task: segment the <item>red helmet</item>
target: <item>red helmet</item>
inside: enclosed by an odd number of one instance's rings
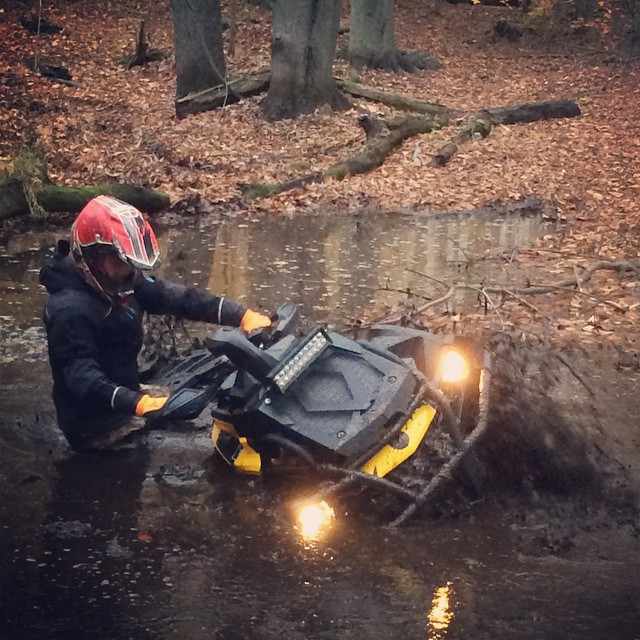
[[[140,211],[133,206],[109,196],[99,196],[88,202],[76,219],[72,228],[72,245],[74,254],[81,259],[85,257],[87,248],[114,248],[122,260],[140,269],[152,269],[158,266],[160,262],[159,249],[155,233]]]

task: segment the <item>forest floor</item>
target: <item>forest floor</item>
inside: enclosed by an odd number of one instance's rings
[[[20,146],[39,141],[46,151],[50,178],[58,183],[79,185],[118,181],[153,187],[169,194],[176,210],[203,210],[252,215],[321,210],[350,211],[372,208],[436,211],[462,210],[536,195],[557,219],[556,231],[542,238],[535,249],[503,258],[518,263],[528,285],[561,283],[554,294],[493,297],[509,299],[498,312],[470,317],[472,323],[522,329],[531,335],[617,344],[623,365],[638,366],[640,303],[637,271],[596,270],[589,283],[580,282],[582,270],[602,261],[623,261],[638,265],[640,224],[640,60],[624,54],[615,15],[605,13],[595,22],[556,23],[540,11],[529,14],[505,7],[398,2],[396,21],[397,46],[409,50],[426,50],[441,62],[441,69],[412,75],[365,70],[360,82],[472,113],[481,108],[562,98],[573,99],[581,108],[581,117],[494,128],[489,138],[469,141],[445,168],[431,165],[431,156],[456,133],[458,124],[409,139],[376,170],[341,181],[329,180],[270,198],[246,201],[239,197],[238,183],[283,181],[323,169],[357,151],[364,139],[356,118],[362,113],[391,114],[386,106],[356,98],[350,111],[321,110],[297,119],[271,123],[261,118],[261,95],[217,110],[177,119],[174,112],[175,82],[169,2],[64,2],[43,4],[44,18],[63,28],[58,34],[36,36],[20,25],[20,17],[32,15],[31,3],[17,1],[0,10],[0,105],[0,158],[7,164]],[[270,13],[240,2],[234,55],[227,55],[228,72],[231,76],[269,66]],[[125,71],[121,59],[133,52],[140,21],[145,20],[150,46],[168,54],[162,61]],[[67,67],[76,86],[50,82],[27,69],[36,49],[42,60]],[[494,24],[503,17],[524,30],[516,43],[495,37]],[[441,307],[431,311],[430,323],[451,323]],[[337,61],[335,75],[347,76],[346,63]],[[576,286],[566,286],[567,278],[576,280]]]

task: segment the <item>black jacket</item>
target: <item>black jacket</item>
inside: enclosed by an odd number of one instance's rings
[[[166,282],[136,273],[133,294],[121,304],[112,304],[98,294],[82,280],[71,257],[59,254],[41,268],[40,281],[49,293],[44,312],[44,321],[48,338],[48,350],[53,379],[53,397],[59,425],[73,448],[80,448],[91,438],[105,434],[124,423],[133,414],[140,398],[137,359],[143,340],[142,312],[156,314],[169,314],[188,319],[234,326],[239,326],[246,307],[237,301],[213,295],[203,290]]]

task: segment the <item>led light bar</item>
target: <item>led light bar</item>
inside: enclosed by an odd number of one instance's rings
[[[270,376],[275,384],[282,393],[309,367],[328,346],[332,344],[331,340],[325,331],[321,328],[318,328],[308,335],[298,349],[273,372]]]

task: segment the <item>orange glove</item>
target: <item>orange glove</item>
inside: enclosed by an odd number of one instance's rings
[[[162,397],[153,397],[146,394],[141,397],[136,406],[135,413],[138,416],[144,416],[149,417],[160,410],[170,398],[168,396]]]
[[[247,309],[242,318],[240,324],[240,326],[244,332],[248,333],[257,329],[265,328],[271,326],[272,323],[269,317],[260,313],[254,311],[250,309]]]

